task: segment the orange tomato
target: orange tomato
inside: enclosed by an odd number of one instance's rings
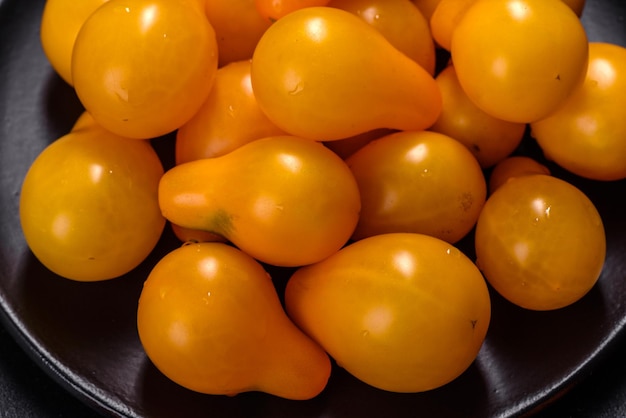
[[[590,179],[608,181],[626,178],[626,119],[624,115],[626,102],[626,48],[619,45],[604,43],[589,43],[590,58],[585,80],[582,86],[576,90],[563,106],[546,118],[531,124],[531,133],[538,142],[546,157],[571,172]]]
[[[320,393],[325,386],[330,373],[330,362],[326,353],[291,322],[283,310],[270,277],[258,262],[237,249],[221,243],[201,243],[185,245],[169,253],[154,266],[145,283],[140,296],[137,314],[137,326],[141,342],[147,355],[159,370],[175,382],[187,388],[201,393],[233,395],[249,391],[261,391],[290,399],[309,399]]]
[[[71,63],[74,44],[78,33],[85,20],[101,5],[108,0],[87,0],[83,1],[65,0],[46,0],[41,20],[40,31],[40,37],[42,48],[49,62],[53,68],[66,83],[73,85],[71,70]]]
[[[115,278],[127,273],[143,262],[157,244],[166,223],[158,206],[157,196],[158,184],[163,172],[163,167],[157,154],[148,142],[119,137],[95,125],[77,129],[54,141],[41,152],[29,168],[21,188],[20,201],[20,220],[25,239],[33,253],[49,270],[65,278],[80,281],[97,281]]]
[[[523,139],[527,124],[522,123],[505,121],[494,117],[480,109],[467,95],[461,86],[454,65],[449,65],[438,74],[436,78],[442,97],[442,111],[430,130],[447,135],[459,141],[469,149],[483,168],[490,167],[511,154],[519,145]]]
[[[83,25],[76,39],[72,59],[72,70],[74,86],[79,99],[86,109],[101,126],[119,135],[134,138],[152,138],[172,132],[192,117],[209,94],[217,68],[217,47],[215,33],[207,18],[198,8],[195,2],[163,0],[110,0],[93,12]]]
[[[606,253],[606,239],[602,220],[593,203],[577,188],[564,180],[544,174],[518,176],[501,185],[487,200],[476,225],[475,237],[476,263],[495,290],[512,303],[527,309],[538,310],[550,310],[562,308],[579,300],[595,285],[601,273]]]
[[[219,53],[218,66],[223,66],[231,62],[250,59],[258,41],[267,28],[271,25],[271,22],[260,15],[255,6],[255,0],[203,0],[206,6],[204,10],[216,33],[217,43]]]
[[[360,201],[357,183],[344,161],[320,143],[291,136],[279,136],[255,140],[221,157],[197,160],[178,165],[166,172],[159,185],[159,202],[163,215],[173,223],[188,228],[210,231],[222,236],[250,255],[265,263],[283,266],[295,266],[313,263],[330,255],[344,245],[353,232],[359,216]]]
[[[430,27],[432,32],[432,36],[438,45],[444,49],[450,52],[451,46],[452,33],[461,19],[465,12],[476,0],[440,0],[433,12],[430,21]]]
[[[550,175],[550,171],[547,167],[536,160],[528,156],[516,155],[504,159],[496,164],[491,173],[489,179],[489,189],[490,195],[502,185],[511,179],[522,175],[539,174]]]
[[[419,64],[433,76],[435,69],[435,47],[428,23],[419,9],[411,2],[404,0],[332,0],[327,6],[348,11],[358,16],[381,32],[389,42],[399,50]]]
[[[585,30],[578,16],[563,2],[552,0],[478,0],[466,11],[452,34],[451,54],[460,83],[469,98],[481,109],[496,118],[513,122],[528,123],[544,118],[561,106],[573,91],[581,85],[586,72],[588,55],[588,43]]]
[[[338,140],[380,128],[418,130],[428,127],[435,121],[441,110],[441,97],[433,77],[418,64],[392,46],[379,31],[350,12],[329,7],[312,7],[295,11],[280,19],[267,30],[259,42],[253,56],[251,73],[253,89],[259,105],[272,122],[289,134],[316,140]]]
[[[287,313],[299,327],[321,345],[339,365],[365,383],[384,390],[399,392],[421,392],[439,387],[458,377],[474,361],[485,337],[491,317],[490,297],[485,281],[473,262],[451,244],[429,236],[417,234],[384,234],[364,239],[348,246],[321,262],[298,269],[287,282],[285,301]]]
[[[479,164],[470,152],[459,142],[442,134],[425,131],[418,132],[404,131],[385,136],[369,143],[345,160],[357,180],[362,206],[358,224],[353,235],[353,239],[360,239],[374,235],[393,232],[409,232],[427,234],[452,243],[461,239],[473,228],[486,198],[486,182]]]
[[[208,97],[201,107],[191,119],[178,129],[176,136],[176,147],[175,152],[177,164],[203,158],[209,158],[223,155],[246,143],[263,137],[283,134],[284,132],[274,125],[260,109],[252,90],[250,75],[250,60],[245,60],[231,63],[218,69],[211,91]]]

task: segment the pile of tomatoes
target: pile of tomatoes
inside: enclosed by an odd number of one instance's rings
[[[576,175],[598,181],[626,179],[626,123],[618,111],[626,107],[626,48],[617,45],[589,42],[579,18],[584,3],[558,0],[273,0],[48,0],[41,22],[42,46],[53,68],[75,91],[86,111],[68,134],[51,143],[32,164],[21,189],[20,216],[25,238],[36,257],[55,274],[80,282],[113,279],[134,270],[153,250],[166,227],[172,227],[181,244],[159,261],[147,278],[137,308],[138,335],[149,358],[168,378],[196,392],[232,395],[254,389],[290,399],[312,399],[324,389],[331,372],[331,358],[357,378],[377,388],[398,392],[419,392],[439,387],[458,377],[473,362],[488,331],[491,314],[488,284],[512,303],[533,310],[555,310],[576,302],[596,284],[604,262],[606,247],[603,222],[592,202],[572,184],[553,176],[542,162],[516,152],[523,140],[534,140],[548,159]],[[174,166],[166,167],[150,141],[175,141]],[[284,269],[290,274],[284,295],[278,294],[267,267]],[[472,260],[455,245],[473,233],[476,260]]]

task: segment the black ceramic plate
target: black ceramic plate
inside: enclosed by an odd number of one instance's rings
[[[31,162],[47,144],[67,132],[82,110],[72,90],[51,70],[40,48],[38,29],[44,0],[0,0],[0,304],[3,321],[23,347],[40,366],[75,395],[99,411],[112,416],[162,418],[278,416],[311,417],[509,417],[535,412],[569,388],[594,367],[619,334],[623,335],[626,321],[626,182],[599,183],[576,178],[551,165],[554,173],[576,184],[595,202],[605,222],[608,242],[608,252],[604,271],[597,285],[579,302],[562,310],[541,313],[522,310],[493,295],[493,317],[486,341],[476,361],[460,378],[442,388],[421,394],[394,394],[373,389],[358,381],[339,368],[335,368],[327,389],[312,401],[294,402],[259,393],[249,393],[230,398],[197,394],[178,387],[160,374],[144,355],[136,333],[135,316],[138,297],[145,277],[157,259],[178,244],[166,233],[153,255],[131,274],[115,280],[99,283],[77,283],[52,275],[36,260],[26,246],[19,224],[18,205],[21,182]],[[625,22],[626,4],[621,0],[588,0],[583,18],[590,40],[626,44]],[[171,137],[155,141],[167,164],[172,142]],[[522,152],[537,153],[532,141],[526,141]],[[281,290],[285,279],[276,271],[276,286]]]

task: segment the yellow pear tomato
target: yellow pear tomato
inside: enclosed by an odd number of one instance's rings
[[[435,46],[427,21],[417,6],[407,0],[332,0],[328,6],[348,11],[358,16],[381,32],[396,48],[418,63],[432,75],[435,70]]]
[[[433,77],[423,68],[393,46],[379,31],[350,12],[330,7],[310,7],[293,12],[278,20],[264,33],[253,55],[251,73],[253,90],[260,107],[275,124],[289,134],[316,140],[338,140],[380,128],[415,130],[427,128],[435,121],[441,110],[441,97]]]
[[[480,272],[472,261],[454,246],[436,238],[419,234],[398,233],[379,235],[361,240],[346,247],[321,262],[298,269],[288,281],[285,294],[286,311],[296,324],[323,347],[339,365],[362,381],[380,389],[397,392],[421,392],[439,387],[456,378],[470,366],[476,357],[487,333],[491,315],[490,296],[485,282]]]

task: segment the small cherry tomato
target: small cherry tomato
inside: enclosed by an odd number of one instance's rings
[[[427,234],[452,243],[457,242],[473,228],[486,198],[486,182],[479,164],[467,148],[457,141],[443,134],[425,131],[415,132],[405,131],[388,135],[372,141],[345,159],[357,182],[361,199],[361,211],[358,223],[353,235],[354,240],[378,234],[394,232],[409,232]]]
[[[550,171],[547,167],[536,160],[527,156],[517,155],[515,156],[508,157],[496,164],[491,173],[489,179],[489,192],[491,194],[510,179],[523,175],[540,174],[550,175]]]
[[[522,141],[526,128],[526,124],[506,121],[493,117],[476,106],[468,97],[459,83],[454,65],[449,65],[438,74],[436,78],[442,97],[442,111],[437,120],[429,129],[449,136],[464,144],[472,153],[484,169],[492,166],[512,153]]]
[[[626,119],[623,114],[626,107],[626,48],[619,45],[604,43],[590,43],[589,48],[590,55],[588,71],[583,85],[577,89],[562,107],[546,118],[531,124],[531,131],[547,158],[577,175],[596,180],[617,180],[626,178]]]
[[[74,86],[81,102],[99,124],[118,135],[135,138],[152,138],[172,132],[192,117],[209,94],[217,68],[218,54],[215,33],[205,14],[200,11],[194,0],[110,0],[91,14],[77,35],[72,60],[72,70]]]
[[[220,67],[232,62],[249,59],[251,58],[258,41],[266,29],[271,25],[271,21],[262,17],[258,12],[255,6],[255,0],[206,0],[206,14],[216,33],[219,56],[218,63]]]
[[[536,174],[516,177],[501,185],[487,200],[477,222],[475,236],[476,263],[495,290],[511,302],[524,308],[535,310],[552,310],[567,306],[579,300],[594,286],[600,276],[606,253],[606,240],[602,220],[593,203],[578,188],[563,180],[549,175]]]
[[[79,281],[94,281],[115,278],[130,271],[143,261],[153,249],[160,237],[165,224],[157,199],[158,184],[163,172],[161,162],[149,142],[119,137],[97,126],[93,126],[74,131],[51,143],[32,163],[22,185],[20,201],[20,221],[25,238],[34,255],[49,269],[60,276]]]
[[[560,0],[477,0],[464,14],[453,33],[451,45],[451,54],[459,81],[469,98],[479,107],[496,118],[513,122],[528,123],[544,118],[557,109],[582,82],[587,68],[588,44],[585,30],[578,16]]]
[[[84,22],[97,8],[108,0],[86,0],[82,1],[68,0],[46,0],[41,20],[40,37],[43,51],[54,70],[60,75],[62,79],[70,85],[73,85],[71,70],[72,53],[77,35]]]
[[[451,49],[451,44],[452,34],[465,12],[476,0],[440,0],[430,19],[430,26],[433,38],[439,46],[448,51]]]
[[[274,125],[260,109],[253,91],[250,78],[250,60],[245,60],[231,63],[217,70],[216,77],[208,97],[201,107],[191,119],[178,129],[176,136],[175,160],[177,164],[203,158],[209,158],[223,155],[246,143],[264,137],[284,134],[284,132]]]

